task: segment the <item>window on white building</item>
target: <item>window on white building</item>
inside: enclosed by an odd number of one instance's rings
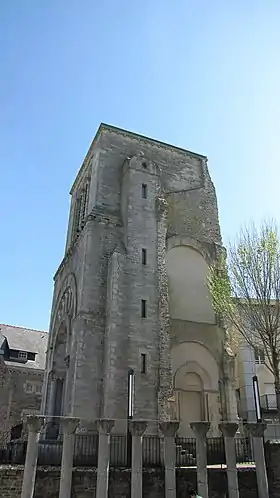
[[[255,348],[254,352],[255,356],[255,363],[258,364],[264,364],[265,362],[265,354],[263,350],[261,349]]]
[[[25,387],[26,392],[31,393],[33,392],[33,387],[32,383],[28,382],[26,382]]]
[[[24,385],[24,389],[26,393],[31,394],[41,395],[42,391],[42,384],[38,382],[34,381],[26,381]]]
[[[19,351],[18,354],[18,358],[22,360],[27,360],[28,358],[28,353],[24,351]]]
[[[73,238],[76,239],[82,230],[84,226],[87,213],[89,196],[89,179],[86,179],[83,185],[79,191],[77,196],[74,210],[73,233]]]

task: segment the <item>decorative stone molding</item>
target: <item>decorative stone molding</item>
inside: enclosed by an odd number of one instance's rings
[[[29,432],[37,433],[40,432],[41,429],[44,423],[44,418],[43,416],[29,415],[28,415],[26,419],[26,421]]]
[[[244,426],[250,435],[255,438],[260,438],[264,437],[264,433],[267,427],[267,424],[265,423],[259,423],[247,422]]]
[[[98,432],[98,420],[91,420],[81,419],[79,428],[76,430],[81,434],[97,434]]]
[[[159,425],[160,430],[165,437],[175,437],[180,425],[180,422],[178,421],[168,421],[166,422],[160,422]]]
[[[80,422],[80,419],[72,417],[62,418],[60,422],[62,427],[63,433],[68,435],[73,434],[75,433],[78,426]]]
[[[216,250],[213,249],[213,243],[209,243],[192,238],[187,236],[172,235],[167,238],[166,243],[166,250],[169,251],[174,248],[180,246],[187,246],[199,252],[206,261],[209,266],[212,262],[216,259]]]
[[[120,218],[113,213],[109,213],[100,209],[93,208],[91,212],[85,218],[83,227],[79,234],[79,237],[76,238],[70,246],[66,254],[60,264],[54,276],[54,282],[66,266],[68,262],[73,254],[80,238],[86,227],[90,221],[94,221],[100,224],[113,228],[117,227],[121,227],[122,225]]]
[[[210,422],[204,421],[200,421],[198,422],[194,422],[190,423],[190,426],[194,433],[197,439],[206,439],[207,432],[209,431],[210,427]]]
[[[22,366],[17,367],[8,365],[7,368],[10,374],[11,373],[12,373],[18,376],[22,376],[24,373],[24,377],[25,376],[35,377],[33,376],[40,377],[40,378],[44,377],[44,370],[39,369],[35,368],[26,367]]]
[[[110,435],[113,428],[115,424],[115,421],[110,419],[101,419],[97,421],[97,429],[98,427],[99,434]]]
[[[219,424],[219,428],[222,433],[224,437],[229,437],[233,438],[235,435],[237,431],[238,427],[238,423],[232,422],[222,422]]]
[[[134,420],[129,422],[129,429],[133,437],[134,436],[142,437],[148,425],[146,421],[136,420]]]
[[[64,317],[68,316],[72,319],[76,316],[77,310],[77,287],[76,278],[73,273],[69,273],[65,278],[60,286],[60,290],[58,294],[56,299],[56,303],[52,314],[51,321],[51,325],[50,330],[59,328],[60,323],[63,321]],[[51,348],[53,345],[53,342],[49,344]]]
[[[217,388],[215,379],[211,378],[206,370],[199,364],[195,360],[179,366],[177,370],[176,370],[174,374],[173,381],[174,388],[176,388],[176,376],[178,380],[179,375],[185,377],[189,373],[194,373],[198,375],[201,379],[203,383],[204,390],[217,392]],[[211,352],[209,352],[211,355],[212,356]],[[218,365],[217,368],[218,371]]]
[[[92,210],[87,217],[86,220],[85,225],[88,221],[92,221],[92,220],[110,227],[118,227],[122,226],[120,218],[114,214],[109,212],[107,212],[97,208],[93,208]]]

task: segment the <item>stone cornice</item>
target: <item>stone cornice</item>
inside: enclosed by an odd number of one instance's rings
[[[110,227],[121,227],[122,225],[120,220],[119,217],[111,213],[106,212],[99,209],[94,208],[88,216],[86,222],[92,220]]]
[[[35,376],[33,375],[40,377],[44,376],[44,370],[42,369],[34,369],[26,367],[20,366],[19,367],[15,366],[11,366],[7,365],[9,372],[12,372],[17,374],[21,374],[23,373],[31,376]]]
[[[85,227],[89,221],[96,221],[97,223],[105,225],[109,227],[121,227],[122,225],[120,219],[116,215],[95,208],[87,215],[84,226],[77,239],[72,243],[63,259],[62,260],[53,278],[54,282],[57,277],[63,269],[68,261],[72,255],[80,239],[82,233],[85,233]]]
[[[101,123],[91,144],[84,160],[70,191],[70,194],[72,194],[82,175],[84,171],[88,165],[91,159],[93,154],[93,150],[103,132],[108,132],[113,134],[118,135],[135,140],[144,145],[151,145],[160,149],[167,151],[178,153],[188,157],[202,160],[207,161],[207,157],[203,155],[192,152],[176,146],[172,145],[129,131],[110,125],[103,123]]]

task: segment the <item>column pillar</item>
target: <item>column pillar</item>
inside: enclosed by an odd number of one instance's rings
[[[130,431],[132,435],[132,454],[131,477],[131,498],[142,498],[142,438],[145,431],[147,427],[147,422],[143,421],[131,421],[129,425]]]
[[[206,435],[210,428],[210,422],[192,422],[190,425],[195,435],[196,439],[196,450],[197,472],[197,484],[198,494],[204,498],[208,498],[208,486],[207,463],[207,456]]]
[[[258,490],[258,494],[259,498],[269,498],[268,482],[267,477],[266,464],[265,457],[263,440],[264,436],[264,432],[267,426],[266,424],[262,423],[247,423],[246,428],[248,431],[252,438],[253,451],[255,460],[256,467],[256,471]]]
[[[53,374],[51,375],[50,386],[49,405],[47,414],[49,415],[53,415],[54,414],[55,404],[56,386],[57,379],[55,378]]]
[[[169,422],[160,422],[159,427],[164,436],[164,453],[165,475],[165,498],[176,498],[176,469],[175,471],[176,463],[176,448],[174,439],[177,432],[179,428],[180,423],[177,421],[171,421]]]
[[[97,423],[99,434],[98,457],[97,481],[97,485],[96,496],[99,498],[107,498],[108,494],[109,462],[110,464],[110,435],[115,422],[109,419],[100,419]]]
[[[229,498],[239,498],[239,494],[238,477],[236,465],[236,460],[235,441],[234,437],[238,428],[238,424],[233,422],[223,422],[219,424],[219,426],[224,438],[225,449],[227,469],[227,473],[228,487]]]
[[[35,484],[37,463],[39,434],[43,421],[43,417],[33,416],[27,416],[28,437],[27,450],[26,455],[24,471],[22,487],[21,494],[21,498],[32,498],[33,496]]]
[[[45,431],[45,437],[48,439],[53,439],[57,437],[57,431],[55,427],[55,419],[52,418],[54,414],[55,407],[56,387],[57,380],[52,371],[49,375],[48,386],[49,384],[49,399],[47,403],[46,410],[46,414],[48,415],[48,419],[45,428],[44,433]]]
[[[63,442],[62,459],[61,466],[60,483],[59,498],[70,498],[71,496],[72,479],[73,461],[74,448],[75,438],[75,432],[77,427],[79,423],[79,419],[75,418],[65,418],[60,420],[60,422],[63,434]]]

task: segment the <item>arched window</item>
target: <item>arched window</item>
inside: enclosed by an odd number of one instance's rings
[[[73,233],[73,240],[77,239],[77,238],[84,227],[87,213],[88,206],[89,190],[89,179],[86,180],[82,187],[79,191],[77,195],[75,206],[74,214]]]

